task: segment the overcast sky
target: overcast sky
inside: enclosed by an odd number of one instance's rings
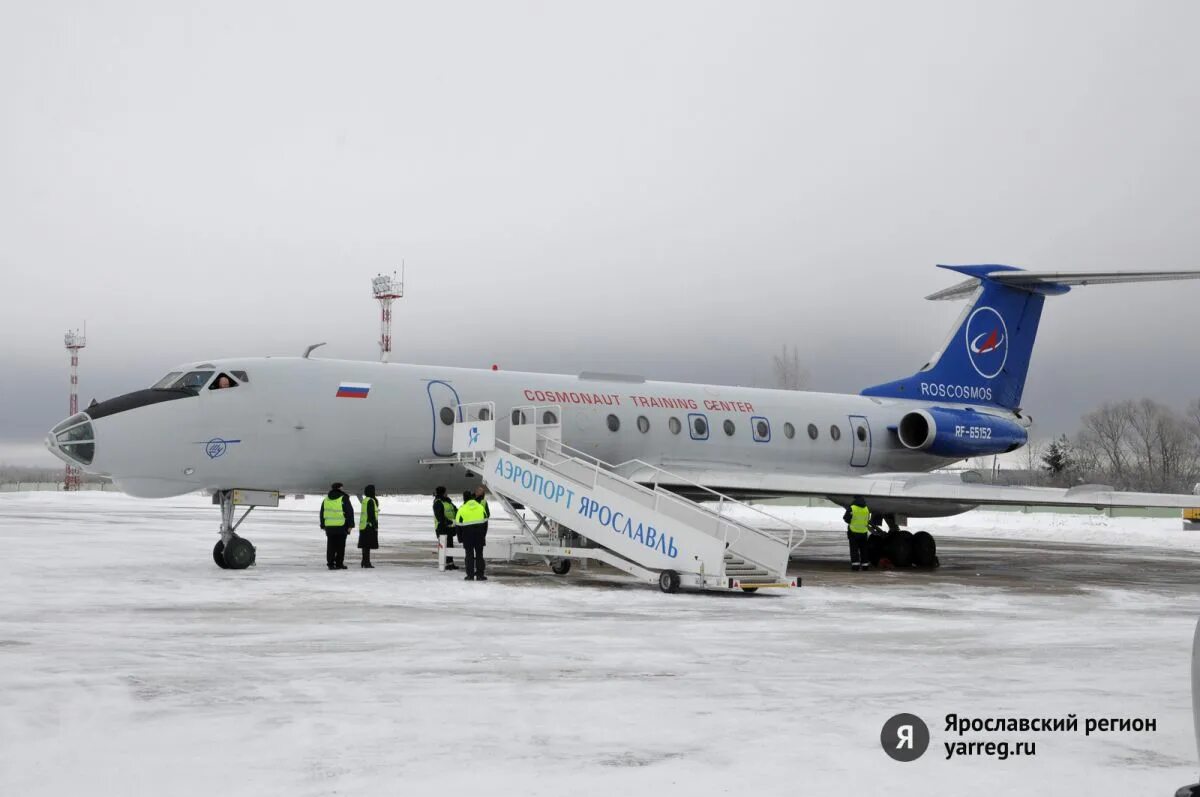
[[[593,368],[716,383],[770,384],[770,356],[782,343],[798,344],[814,389],[848,391],[912,373],[941,341],[960,306],[921,298],[955,281],[934,263],[1006,263],[1034,269],[1200,268],[1200,107],[1199,4],[1194,2],[1012,3],[514,3],[115,2],[8,3],[0,13],[0,249],[4,312],[0,316],[0,461],[55,463],[36,442],[68,410],[64,330],[87,320],[89,341],[81,370],[81,402],[147,386],[176,362],[231,355],[298,354],[311,342],[328,340],[325,356],[375,359],[378,322],[369,277],[407,261],[408,295],[396,311],[396,360],[567,372]],[[1200,394],[1199,283],[1087,288],[1048,301],[1024,399],[1044,435],[1073,431],[1079,414],[1106,400],[1147,395],[1178,404]]]

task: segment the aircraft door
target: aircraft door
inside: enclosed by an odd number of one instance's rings
[[[432,430],[431,446],[434,456],[452,456],[453,425],[456,420],[457,406],[460,402],[458,394],[449,383],[438,380],[432,380],[427,383],[427,391],[430,403]]]
[[[852,453],[850,463],[851,467],[865,467],[869,462],[871,454],[872,438],[869,422],[866,417],[858,415],[849,416],[852,445]]]

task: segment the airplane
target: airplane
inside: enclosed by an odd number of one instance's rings
[[[933,540],[913,554],[913,536],[904,527],[913,518],[955,515],[983,504],[1037,504],[1086,507],[1189,507],[1196,496],[1124,492],[1093,484],[1061,489],[989,485],[967,475],[930,472],[963,460],[1012,452],[1026,444],[1032,422],[1021,401],[1044,300],[1077,286],[1200,278],[1200,271],[1037,273],[1003,265],[941,265],[966,279],[926,298],[968,301],[944,342],[924,366],[910,376],[843,394],[655,381],[633,376],[600,373],[548,374],[314,358],[311,347],[300,357],[256,357],[189,363],[175,367],[152,386],[100,402],[52,427],[45,441],[50,451],[67,463],[106,477],[129,496],[155,498],[207,490],[222,507],[221,539],[213,550],[217,565],[239,569],[254,562],[254,549],[232,523],[232,490],[322,495],[335,480],[353,491],[373,482],[380,493],[427,493],[435,483],[462,491],[480,480],[453,457],[453,428],[463,405],[494,401],[497,438],[506,436],[520,407],[542,404],[560,407],[563,444],[608,463],[632,463],[623,476],[701,500],[712,495],[698,485],[741,500],[816,495],[847,507],[854,496],[863,496],[895,542],[898,558],[930,561]]]

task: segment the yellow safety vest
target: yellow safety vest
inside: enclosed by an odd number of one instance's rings
[[[851,518],[849,524],[849,531],[856,533],[869,533],[869,528],[870,512],[869,508],[855,505],[850,506]]]
[[[359,530],[365,530],[368,526],[368,506],[374,505],[377,520],[378,507],[377,499],[369,496],[363,498],[360,510],[360,517]]]
[[[345,517],[342,500],[340,496],[335,498],[326,497],[323,501],[322,508],[322,515],[326,528],[340,528],[345,526]]]
[[[448,522],[453,523],[455,518],[450,514],[455,505],[448,499],[441,499],[442,511],[443,516]],[[435,532],[440,524],[439,523],[435,515]]]
[[[472,499],[461,506],[458,511],[455,522],[457,526],[481,524],[485,519],[485,513],[482,505]]]

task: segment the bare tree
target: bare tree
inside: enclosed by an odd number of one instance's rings
[[[1143,399],[1136,403],[1131,422],[1133,449],[1137,457],[1137,466],[1146,486],[1156,490],[1172,490],[1180,486],[1182,478],[1194,466],[1195,452],[1191,434],[1184,419],[1168,407],[1149,399]]]
[[[1200,449],[1200,397],[1189,404],[1185,411],[1185,418],[1194,442]]]
[[[1129,479],[1130,437],[1134,407],[1134,402],[1106,403],[1096,410],[1083,416],[1081,433],[1077,436],[1077,446],[1087,452],[1084,459],[1090,459],[1095,463],[1093,467],[1106,475],[1106,480],[1119,487],[1127,486]]]
[[[789,350],[788,344],[783,344],[780,354],[773,355],[773,367],[776,387],[789,390],[801,390],[806,386],[808,379],[808,372],[801,365],[797,346],[793,344]]]
[[[1022,450],[1024,455],[1022,461],[1025,476],[1026,484],[1036,486],[1043,482],[1044,473],[1041,469],[1045,448],[1044,444],[1038,443],[1030,440]]]

